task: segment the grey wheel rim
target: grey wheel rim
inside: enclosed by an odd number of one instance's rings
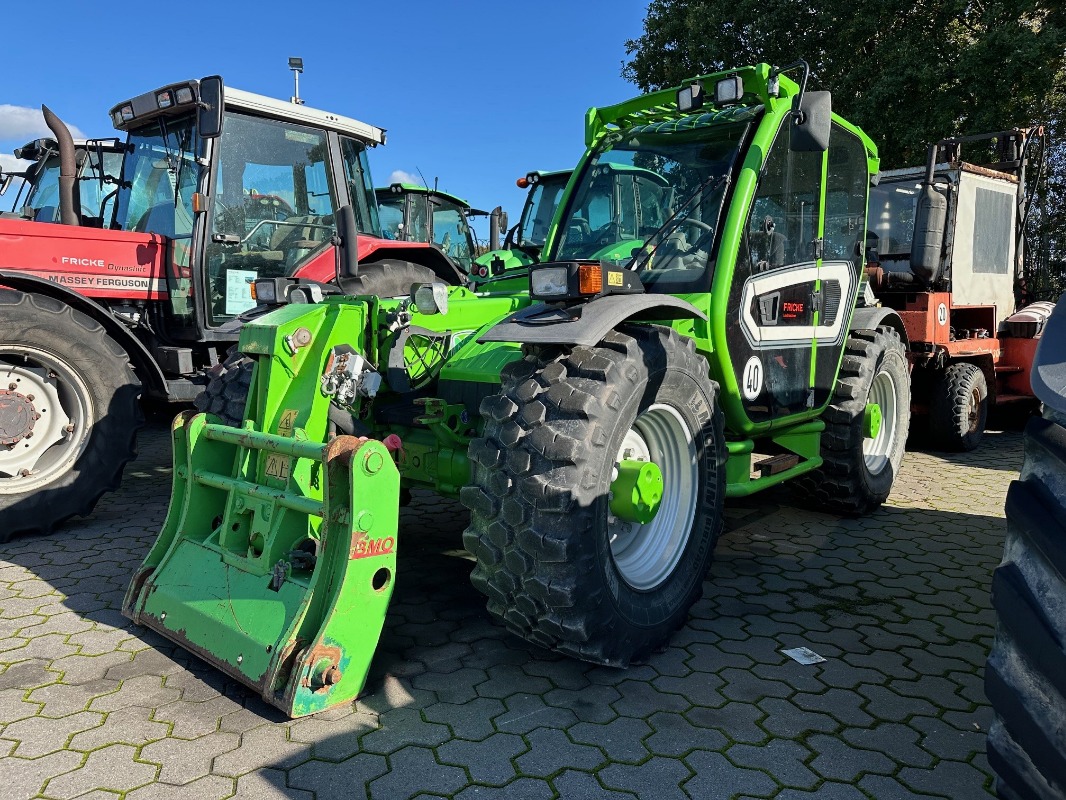
[[[607,528],[612,558],[621,577],[632,588],[639,591],[652,591],[666,581],[676,568],[689,541],[698,501],[699,471],[696,446],[692,432],[682,416],[671,406],[656,403],[638,416],[632,428],[626,435],[616,457],[616,462],[626,459],[653,461],[662,471],[664,491],[662,502],[654,519],[645,524],[617,519],[608,513]]]

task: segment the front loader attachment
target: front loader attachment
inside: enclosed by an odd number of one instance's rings
[[[209,416],[189,411],[178,416],[173,424],[174,470],[171,507],[161,534],[128,588],[122,613],[165,636],[256,691],[268,702],[295,718],[355,699],[363,688],[394,585],[400,476],[389,452],[381,442],[342,435],[324,445],[294,436],[267,433],[212,424]]]

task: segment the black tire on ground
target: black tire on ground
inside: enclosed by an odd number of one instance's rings
[[[471,582],[488,597],[488,611],[512,632],[532,642],[596,663],[621,667],[663,645],[699,597],[721,528],[725,470],[725,445],[717,385],[709,379],[706,361],[696,353],[692,341],[658,325],[631,325],[612,332],[596,347],[542,348],[505,368],[500,393],[483,401],[484,437],[471,441],[472,481],[460,495],[473,514],[463,542],[477,560]],[[643,526],[608,517],[612,472],[625,443],[631,454],[641,453],[662,468],[664,501],[655,519]],[[691,524],[671,525],[680,518]]]
[[[214,368],[207,386],[194,400],[194,405],[199,411],[211,413],[219,418],[224,425],[239,426],[243,421],[254,363],[253,358],[234,351],[218,367]],[[438,280],[430,268],[409,262],[392,259],[387,259],[360,265],[358,277],[353,281],[357,294],[381,297],[400,297],[409,295],[412,284],[432,282]]]
[[[138,400],[142,388],[125,352],[95,320],[52,297],[0,288],[0,427],[9,444],[0,444],[0,543],[18,533],[46,533],[71,516],[89,514],[102,494],[119,486],[124,465],[136,456],[136,432],[144,420]]]
[[[822,467],[793,481],[793,495],[801,504],[842,514],[858,516],[873,511],[887,499],[903,459],[910,418],[910,387],[905,348],[897,332],[888,326],[875,330],[854,331],[849,334],[833,398],[823,417],[826,425],[821,445]],[[883,417],[880,433],[875,439],[865,437],[864,420],[867,403],[880,401]]]
[[[1011,483],[1006,502],[1007,532],[1003,561],[993,574],[992,600],[998,619],[996,637],[985,669],[985,690],[995,713],[986,744],[989,763],[998,774],[997,792],[1005,800],[1060,800],[1066,796],[1066,426],[1066,419],[1033,418],[1024,430],[1025,460],[1020,479]]]
[[[941,374],[931,392],[930,425],[931,441],[940,449],[951,451],[970,451],[976,448],[983,437],[988,413],[988,388],[984,372],[976,365],[964,362],[952,364]]]
[[[441,281],[429,267],[410,262],[394,259],[382,259],[382,260],[359,265],[359,275],[348,284],[348,292],[359,295],[371,295],[379,297],[403,297],[409,295],[412,285]]]

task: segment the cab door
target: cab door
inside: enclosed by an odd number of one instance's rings
[[[727,341],[731,360],[747,417],[757,424],[799,415],[814,405],[815,342],[819,308],[820,248],[824,200],[823,168],[825,153],[790,151],[787,118],[765,160],[741,239],[728,304]]]

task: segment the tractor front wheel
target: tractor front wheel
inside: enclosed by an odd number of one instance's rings
[[[696,353],[692,342],[663,327],[643,324],[610,333],[598,346],[540,349],[504,370],[501,392],[481,403],[486,422],[485,435],[470,444],[473,475],[461,498],[473,513],[463,543],[478,560],[471,581],[488,597],[488,611],[514,633],[530,641],[594,663],[623,666],[663,645],[698,599],[722,525],[725,449],[717,385],[709,379],[706,361]]]
[[[55,298],[0,288],[0,542],[23,532],[46,533],[69,516],[89,514],[102,494],[118,487],[125,464],[136,456],[136,432],[143,420],[139,405],[140,385],[125,353],[99,323]]]

